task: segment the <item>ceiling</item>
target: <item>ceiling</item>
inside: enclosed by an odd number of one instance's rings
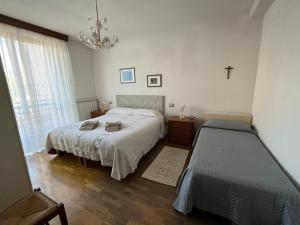
[[[108,16],[108,23],[111,33],[115,33],[119,36],[143,32],[163,27],[171,27],[191,23],[209,18],[221,16],[232,16],[244,14],[248,15],[254,0],[99,0],[100,4],[100,16]],[[95,4],[94,0],[0,0],[0,13],[9,16],[50,29],[69,35],[74,38],[79,31],[87,31],[88,25],[87,16],[95,16]]]

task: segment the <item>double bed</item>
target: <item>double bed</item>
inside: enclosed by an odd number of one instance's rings
[[[262,143],[257,134],[249,125],[236,121],[211,120],[206,122],[201,128],[198,133],[190,163],[182,176],[177,192],[177,198],[173,205],[175,209],[185,214],[191,213],[193,207],[219,215],[229,219],[235,223],[241,225],[296,225],[300,224],[300,197],[297,189],[282,170]]]
[[[135,95],[131,96],[125,95],[117,95],[117,107],[108,112],[103,116],[92,119],[90,121],[99,121],[100,125],[98,128],[88,131],[80,131],[81,122],[58,128],[49,133],[47,138],[46,149],[54,149],[74,154],[74,155],[95,161],[100,161],[102,166],[107,166],[112,167],[111,177],[117,180],[121,180],[131,173],[135,171],[138,163],[143,156],[152,149],[159,139],[163,138],[165,134],[165,123],[163,114],[164,106],[164,96],[141,96]],[[106,122],[122,122],[122,130],[113,132],[106,132],[104,127]]]

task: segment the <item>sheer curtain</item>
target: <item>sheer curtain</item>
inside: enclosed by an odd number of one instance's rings
[[[12,100],[21,139],[25,153],[29,153],[43,150],[48,132],[57,127],[77,121],[77,114],[75,97],[73,87],[73,77],[69,53],[65,42],[60,40],[2,24],[0,24],[0,52]]]

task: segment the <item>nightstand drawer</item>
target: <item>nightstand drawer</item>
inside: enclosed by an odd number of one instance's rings
[[[91,117],[94,118],[105,115],[105,112],[106,114],[107,110],[106,111],[98,110],[96,111],[91,112]]]
[[[195,119],[191,118],[187,118],[181,119],[178,117],[173,117],[169,119],[168,124],[168,139],[170,143],[172,143],[187,146],[191,146],[194,138],[195,128]]]
[[[175,136],[168,136],[168,142],[176,144],[187,143],[188,143],[187,146],[191,146],[194,139],[193,137],[189,137]]]
[[[194,127],[192,126],[187,127],[183,126],[184,127],[174,126],[176,127],[172,126],[168,126],[168,129],[173,131],[185,133],[186,132],[193,131],[194,129]]]
[[[193,137],[194,133],[194,130],[190,129],[191,130],[179,130],[169,129],[168,132],[169,136],[178,136],[189,137]]]
[[[169,128],[174,128],[185,129],[189,129],[193,128],[194,124],[192,123],[185,123],[181,122],[183,123],[177,122],[170,122],[170,120],[168,124]]]
[[[170,143],[172,143],[180,145],[189,146],[189,147],[192,146],[193,140],[193,138],[192,137],[188,138],[187,138],[172,136],[173,137],[169,137],[168,139]]]

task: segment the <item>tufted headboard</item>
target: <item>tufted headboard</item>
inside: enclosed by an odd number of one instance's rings
[[[141,108],[139,109],[152,109],[157,110],[163,113],[164,113],[164,96],[148,95],[117,95],[116,98],[117,107]]]

